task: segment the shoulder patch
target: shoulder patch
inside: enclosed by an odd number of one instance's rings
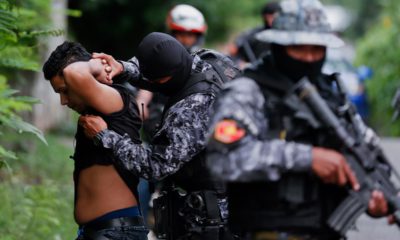
[[[220,142],[227,144],[233,143],[238,141],[244,137],[246,132],[245,131],[245,130],[237,126],[237,125],[236,121],[232,120],[223,120],[219,122],[218,122],[215,128],[214,135],[214,139]]]

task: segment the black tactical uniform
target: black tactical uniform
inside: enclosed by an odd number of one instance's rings
[[[212,65],[200,58],[205,52],[190,55],[180,43],[170,36],[162,33],[152,33],[143,40],[138,49],[138,58],[123,63],[125,71],[121,76],[130,78],[131,83],[167,95],[169,99],[165,106],[161,125],[148,148],[133,142],[127,134],[122,136],[111,130],[107,130],[101,133],[101,140],[104,147],[113,149],[116,164],[147,179],[154,180],[163,180],[164,189],[160,198],[155,201],[156,230],[159,238],[176,239],[229,239],[233,238],[226,230],[227,209],[225,191],[222,182],[212,179],[205,165],[204,152],[209,119],[209,110],[223,82],[236,76],[237,71],[229,60],[220,56],[215,52],[210,54],[214,56],[216,65]],[[166,75],[174,76],[168,83],[156,84],[146,79],[157,79]]]
[[[236,58],[240,59],[246,62],[254,63],[256,60],[264,55],[268,52],[270,48],[270,43],[256,39],[256,34],[267,29],[271,27],[268,22],[264,20],[264,25],[246,31],[240,35],[235,41],[237,47],[238,52]],[[279,9],[279,4],[276,2],[268,2],[261,12],[262,17],[264,18],[264,15],[272,15],[276,13]]]
[[[264,26],[260,26],[253,29],[248,30],[240,35],[235,41],[235,43],[238,49],[238,52],[236,57],[246,62],[254,62],[264,53],[269,51],[270,45],[269,43],[262,42],[256,39],[255,36],[258,33],[266,29],[265,28]]]
[[[299,79],[307,75],[330,107],[340,119],[348,124],[348,131],[356,134],[372,144],[376,144],[376,138],[373,132],[364,125],[358,114],[352,111],[353,123],[338,110],[349,104],[343,93],[339,91],[336,76],[323,75],[320,71],[323,60],[310,64],[304,63],[294,64],[284,52],[284,45],[308,44],[313,45],[339,44],[340,40],[326,33],[330,30],[318,1],[283,1],[282,11],[274,22],[272,30],[260,33],[260,40],[267,36],[266,41],[276,42],[272,47],[272,55],[268,55],[257,64],[245,70],[244,76],[228,83],[221,92],[214,105],[214,113],[211,119],[211,135],[208,147],[208,163],[214,174],[228,181],[229,221],[231,229],[240,232],[252,239],[340,239],[340,235],[328,227],[326,220],[347,194],[346,189],[333,185],[324,184],[311,170],[312,155],[311,151],[314,146],[340,150],[340,143],[332,141],[326,128],[316,123],[310,112],[305,111],[304,103],[297,98],[290,98],[290,91]]]

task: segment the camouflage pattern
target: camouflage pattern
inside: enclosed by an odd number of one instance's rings
[[[215,102],[211,119],[210,138],[207,149],[207,163],[210,169],[216,176],[228,181],[235,181],[246,182],[262,180],[268,180],[275,181],[280,179],[282,173],[289,171],[299,172],[311,170],[311,146],[277,139],[271,140],[267,140],[267,136],[268,123],[265,117],[265,100],[258,86],[253,80],[246,78],[240,78],[228,83],[227,83]],[[239,126],[246,130],[246,135],[237,142],[226,144],[219,142],[212,137],[216,124],[225,119],[231,119],[237,122]]]
[[[262,41],[270,42],[282,45],[303,45],[303,44],[324,46],[336,48],[344,45],[344,42],[339,38],[333,34],[322,5],[318,0],[287,0],[281,2],[281,9],[274,21],[273,20],[272,29],[263,31],[257,34],[256,38]]]
[[[161,180],[170,175],[175,173],[186,163],[190,161],[198,154],[204,150],[206,146],[206,139],[209,123],[209,111],[216,97],[208,94],[192,94],[170,107],[166,113],[160,129],[154,136],[153,141],[162,142],[166,144],[148,145],[134,144],[127,134],[122,136],[115,132],[110,130],[103,130],[101,136],[101,140],[103,147],[112,149],[115,157],[114,162],[136,175],[149,180]],[[123,77],[129,79],[130,82],[136,82],[140,75],[138,68],[139,64],[136,58],[133,58],[127,62],[123,62],[124,68]],[[213,66],[201,60],[199,56],[194,56],[192,68],[193,73],[206,71]],[[227,197],[221,197],[218,201],[218,205],[222,219],[227,219],[228,212]]]
[[[119,61],[123,66],[124,70],[121,74],[117,76],[117,77],[133,84],[134,84],[140,81],[141,73],[140,75],[138,58],[134,57],[127,61]],[[193,53],[194,57],[193,60],[192,71],[197,71],[204,72],[212,67],[211,65],[201,60],[199,56],[195,55],[194,54],[196,53]]]
[[[183,164],[189,161],[197,154],[205,149],[208,126],[209,116],[208,112],[214,100],[213,96],[206,94],[193,94],[173,105],[166,113],[160,129],[154,136],[153,142],[163,142],[164,144],[151,145],[147,147],[132,142],[128,135],[122,136],[110,130],[105,130],[102,135],[101,140],[104,147],[113,149],[115,157],[115,162],[135,174],[146,179],[160,180],[176,172],[181,168]],[[134,79],[140,76],[138,69],[137,59],[133,58],[128,62],[123,62],[125,71],[124,76]],[[212,67],[197,56],[195,56],[192,67],[193,72],[199,71],[203,72]]]
[[[154,139],[163,139],[166,145],[151,145],[147,148],[140,144],[134,144],[128,135],[122,136],[110,130],[105,130],[101,139],[104,147],[113,149],[116,164],[122,165],[126,169],[139,176],[148,179],[160,180],[176,172],[181,168],[183,164],[189,161],[197,154],[205,148],[205,136],[208,129],[208,122],[209,118],[207,112],[214,99],[212,96],[200,94],[194,94],[182,100],[177,103],[169,109],[160,130],[155,134]]]
[[[118,61],[123,65],[124,71],[117,77],[123,79],[128,82],[133,83],[137,82],[138,81],[140,77],[139,64],[138,59],[135,57],[134,57],[127,61]]]

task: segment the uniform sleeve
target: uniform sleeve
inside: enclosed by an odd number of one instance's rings
[[[160,180],[171,174],[177,172],[184,164],[192,159],[196,155],[205,149],[206,135],[208,128],[209,119],[208,114],[209,108],[214,98],[208,95],[194,94],[173,105],[167,113],[166,117],[161,129],[154,135],[155,143],[146,148],[142,145],[133,143],[128,135],[121,136],[110,130],[106,130],[101,138],[104,147],[112,149],[115,156],[115,163],[120,165],[134,174],[149,179]]]
[[[268,180],[273,181],[278,180],[283,173],[289,171],[300,172],[309,171],[311,168],[311,146],[277,139],[271,140],[266,140],[265,134],[267,131],[267,121],[264,108],[265,99],[256,83],[250,79],[245,78],[241,78],[228,83],[215,102],[211,116],[211,120],[207,150],[207,162],[208,166],[214,175],[228,181],[243,181]]]
[[[134,57],[127,61],[119,61],[123,66],[124,69],[123,72],[116,76],[114,80],[117,82],[128,82],[135,86],[136,86],[139,81],[140,78],[139,63],[136,57]]]

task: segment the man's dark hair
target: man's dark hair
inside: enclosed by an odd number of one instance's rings
[[[88,61],[92,58],[90,53],[80,44],[75,42],[70,42],[66,41],[60,45],[53,51],[48,59],[43,66],[43,72],[46,79],[49,80],[55,76],[60,74],[63,69],[70,64],[75,62],[82,61]]]

